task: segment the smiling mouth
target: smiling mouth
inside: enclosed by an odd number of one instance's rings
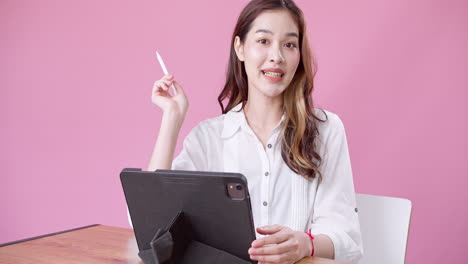
[[[270,72],[266,72],[262,70],[261,72],[263,72],[261,73],[267,76],[274,77],[282,77],[284,76],[284,72],[282,75],[282,73]]]

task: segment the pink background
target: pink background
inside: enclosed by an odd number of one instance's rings
[[[154,53],[158,48],[171,72],[185,89],[191,104],[177,147],[179,152],[182,139],[198,121],[221,114],[216,99],[223,86],[231,34],[238,15],[247,1],[42,1],[2,1],[0,5],[0,104],[1,128],[0,243],[96,223],[128,227],[123,194],[118,174],[125,166],[146,168],[158,131],[162,111],[150,103],[151,84],[163,75]],[[468,3],[462,0],[310,1],[296,1],[306,15],[312,46],[319,64],[315,95],[316,105],[341,115],[347,131],[357,192],[407,198],[414,204],[406,263],[460,263],[466,259],[467,215],[467,136]]]

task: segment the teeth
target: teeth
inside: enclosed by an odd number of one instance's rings
[[[281,73],[271,72],[267,72],[263,71],[264,74],[272,77],[281,77],[282,75]]]

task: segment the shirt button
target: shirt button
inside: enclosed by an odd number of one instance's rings
[[[355,208],[355,212],[357,213],[358,212],[358,208]]]
[[[265,176],[269,176],[269,172],[265,172]]]
[[[270,144],[267,145],[268,148],[272,148],[272,145]]]
[[[264,206],[267,206],[268,204],[265,200],[263,203]]]

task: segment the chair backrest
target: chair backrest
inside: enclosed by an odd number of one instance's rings
[[[364,256],[359,263],[362,264],[404,264],[405,260],[408,234],[411,215],[412,205],[411,201],[406,199],[380,196],[361,194],[356,194],[356,198],[363,242]]]

